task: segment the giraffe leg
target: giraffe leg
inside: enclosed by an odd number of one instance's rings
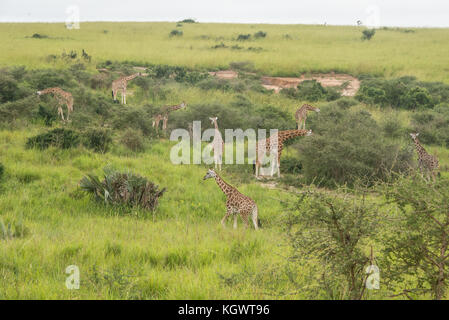
[[[248,219],[247,215],[243,214],[241,214],[241,216],[244,222],[246,230],[249,226]]]
[[[259,207],[255,206],[252,211],[252,219],[255,229],[258,230],[258,208]]]
[[[277,164],[277,173],[279,179],[280,177],[280,161],[278,161]]]
[[[221,221],[222,226],[225,227],[225,223],[230,214],[231,214],[231,210],[228,208],[226,214]]]
[[[124,90],[124,104],[126,104],[126,90]]]
[[[63,122],[65,122],[64,116],[63,114],[63,110],[61,106],[59,106],[58,109],[58,113],[61,117]]]
[[[234,217],[234,221],[233,228],[236,229],[237,229],[237,221],[238,217],[235,213]]]

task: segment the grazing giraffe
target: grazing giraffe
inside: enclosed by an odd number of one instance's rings
[[[225,182],[213,169],[209,169],[203,180],[214,178],[217,184],[226,196],[226,207],[227,209],[226,214],[222,220],[221,219],[221,223],[224,227],[227,219],[230,215],[234,215],[234,222],[233,226],[235,230],[237,227],[237,221],[238,215],[239,213],[245,223],[245,227],[248,227],[248,219],[250,215],[256,231],[258,228],[258,208],[255,202],[250,198],[246,196],[241,193],[234,187]]]
[[[208,145],[211,146],[214,151],[214,158],[215,167],[216,169],[218,165],[219,171],[221,171],[222,159],[224,144],[224,142],[221,134],[218,128],[218,126],[217,121],[218,117],[213,117],[215,118],[209,118],[215,126],[214,137],[213,141]]]
[[[436,170],[438,170],[439,164],[438,159],[434,156],[429,154],[420,143],[418,139],[418,137],[419,133],[410,133],[411,136],[415,144],[417,153],[418,153],[418,165],[419,167],[423,172],[426,171],[431,175],[434,181],[435,181],[436,175]]]
[[[158,129],[160,121],[163,120],[162,130],[163,129],[164,131],[167,127],[168,117],[170,113],[177,110],[182,109],[187,107],[187,103],[183,102],[181,104],[169,106],[164,106],[161,110],[161,112],[154,117],[153,122],[153,127],[157,127],[155,128]]]
[[[291,130],[279,131],[278,133],[271,136],[269,138],[258,141],[256,145],[256,151],[255,174],[258,178],[260,166],[264,156],[268,153],[273,157],[272,151],[278,152],[275,155],[277,159],[272,159],[272,167],[271,176],[273,176],[274,166],[277,165],[277,174],[280,178],[280,160],[284,145],[284,143],[286,140],[300,136],[308,136],[312,135],[312,130],[306,130],[299,129],[295,130]]]
[[[54,98],[58,101],[58,113],[61,117],[63,121],[69,121],[69,116],[72,111],[73,113],[73,101],[74,103],[73,97],[71,93],[65,91],[58,87],[51,87],[53,88],[48,88],[37,92],[38,95],[53,94]],[[68,110],[67,113],[67,119],[64,119],[63,111],[62,106],[66,105]]]
[[[126,93],[127,85],[128,81],[129,81],[137,77],[142,75],[142,73],[138,72],[140,73],[136,73],[129,76],[124,76],[117,79],[112,82],[112,96],[115,102],[116,100],[117,102],[117,94],[119,90],[121,91],[122,103],[126,105]]]
[[[320,112],[320,109],[319,109],[307,104],[305,104],[297,110],[295,114],[295,119],[298,125],[298,129],[304,129],[305,131],[305,124],[307,117],[307,112],[310,111]]]

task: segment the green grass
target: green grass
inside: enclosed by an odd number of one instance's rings
[[[93,58],[93,63],[105,60],[126,60],[210,68],[227,68],[232,61],[252,61],[257,69],[266,74],[275,75],[297,75],[303,72],[341,71],[356,75],[370,73],[393,77],[404,75],[413,75],[422,80],[449,82],[449,62],[447,58],[449,29],[414,29],[415,33],[406,33],[391,29],[387,30],[379,29],[371,41],[361,41],[362,28],[345,26],[283,25],[198,23],[194,24],[185,24],[179,29],[183,31],[183,37],[169,37],[169,32],[175,28],[176,24],[167,22],[137,23],[125,23],[93,22],[81,24],[80,30],[67,30],[63,23],[0,23],[0,37],[3,51],[0,57],[0,65],[25,65],[33,67],[40,67],[51,64],[46,61],[46,57],[51,54],[58,55],[65,51],[85,49]],[[253,34],[260,30],[267,32],[267,37],[245,41],[235,41],[239,34]],[[222,42],[231,47],[237,44],[246,50],[218,49],[210,48]],[[30,38],[35,33],[49,35],[46,39]],[[261,52],[247,51],[248,47],[262,47]]]

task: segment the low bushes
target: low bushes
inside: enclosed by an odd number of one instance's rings
[[[32,137],[27,140],[26,147],[29,148],[36,148],[42,150],[46,149],[51,146],[62,149],[66,149],[78,146],[80,141],[80,135],[73,130],[61,128],[56,128],[45,133]]]
[[[324,88],[320,83],[315,80],[306,80],[297,85],[297,89],[291,88],[281,90],[281,93],[289,97],[306,101],[314,102],[323,100],[327,101],[331,101],[339,99],[341,95],[337,89],[332,87]]]
[[[132,151],[136,152],[143,151],[144,149],[144,139],[142,134],[141,131],[129,128],[122,134],[120,141],[122,144]]]
[[[433,144],[438,145],[449,146],[449,105],[445,104],[438,107],[433,110],[429,110],[415,113],[412,116],[412,131],[420,133],[420,141],[426,144]]]
[[[99,200],[105,203],[115,205],[123,205],[131,207],[138,207],[152,211],[157,208],[159,199],[164,193],[166,189],[159,190],[159,187],[152,182],[141,176],[130,172],[125,173],[112,170],[105,170],[104,175],[104,180],[100,181],[96,176],[90,174],[84,177],[80,182],[81,189],[94,196],[96,200]]]
[[[0,164],[0,181],[2,179],[4,172],[4,166],[1,162]]]
[[[84,134],[84,139],[83,143],[86,147],[95,151],[96,152],[104,153],[109,150],[112,143],[112,135],[109,129],[91,129],[87,130]]]

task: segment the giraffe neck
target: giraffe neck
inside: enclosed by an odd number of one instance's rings
[[[422,153],[427,154],[426,150],[425,149],[420,143],[417,137],[416,139],[415,137],[414,142],[419,156],[421,157]]]
[[[278,138],[281,143],[289,139],[294,138],[299,136],[303,136],[307,134],[307,130],[286,130],[284,131],[280,131],[278,134]]]
[[[226,196],[228,196],[233,193],[236,189],[227,183],[217,174],[215,176],[215,180],[217,184]]]
[[[128,81],[133,79],[139,76],[139,73],[138,73],[131,75],[123,78],[123,80]]]
[[[183,103],[180,103],[182,104],[167,107],[166,112],[167,113],[169,113],[180,109],[183,108]]]
[[[55,93],[57,92],[61,90],[61,89],[55,87],[53,88],[48,88],[40,91],[42,95],[43,94]]]

